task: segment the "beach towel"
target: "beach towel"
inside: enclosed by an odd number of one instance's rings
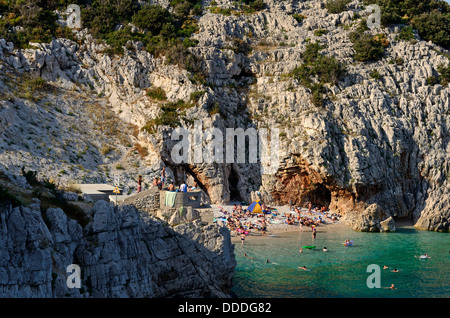
[[[165,206],[173,207],[175,202],[176,194],[178,193],[174,192],[167,192],[166,190],[165,199]]]

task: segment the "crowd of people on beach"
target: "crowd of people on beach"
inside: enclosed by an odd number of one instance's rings
[[[299,207],[294,207],[292,212],[280,213],[274,208],[263,204],[261,207],[261,213],[254,213],[248,209],[243,208],[243,204],[234,204],[230,212],[220,207],[220,211],[224,216],[218,219],[224,222],[232,234],[240,237],[243,245],[246,236],[253,232],[257,232],[264,236],[266,235],[267,229],[270,224],[283,224],[289,226],[298,226],[302,232],[304,227],[311,227],[313,238],[317,235],[316,227],[329,222],[335,222],[339,220],[340,215],[334,214],[330,215],[327,206],[316,206],[313,210],[312,203],[309,203],[307,212]]]

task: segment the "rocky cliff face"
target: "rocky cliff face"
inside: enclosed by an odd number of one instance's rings
[[[205,225],[199,220],[172,228],[165,226],[159,221],[151,217],[141,215],[133,206],[120,206],[118,209],[103,201],[98,201],[88,215],[91,221],[84,229],[78,222],[67,217],[61,209],[50,208],[41,216],[39,200],[34,199],[29,207],[1,207],[0,213],[0,294],[4,297],[98,297],[229,297],[235,264],[233,247],[230,242],[229,230],[213,225]],[[70,264],[77,264],[81,268],[79,288],[68,288],[67,280],[74,272],[67,269]]]
[[[209,1],[203,4],[203,14],[198,17],[199,31],[193,35],[199,44],[189,50],[200,59],[208,83],[193,80],[192,73],[175,65],[165,63],[166,57],[155,57],[141,48],[140,43],[129,43],[123,56],[113,56],[103,53],[106,46],[93,40],[86,30],[78,32],[80,43],[58,38],[49,44],[36,44],[34,49],[16,50],[9,44],[1,41],[0,66],[6,75],[0,78],[0,86],[6,98],[1,101],[0,117],[5,124],[0,130],[3,136],[1,157],[4,170],[16,170],[25,163],[31,168],[64,183],[74,180],[106,182],[115,174],[121,175],[125,189],[132,191],[138,172],[149,182],[165,165],[172,180],[180,181],[187,175],[194,177],[213,202],[227,202],[231,199],[250,201],[259,192],[263,200],[272,204],[294,203],[302,205],[309,201],[330,206],[333,213],[362,212],[370,205],[376,203],[386,217],[413,219],[417,228],[448,231],[450,214],[448,145],[449,105],[449,85],[430,85],[426,78],[437,75],[437,65],[449,65],[448,54],[443,48],[422,40],[416,33],[414,42],[397,39],[401,27],[382,28],[365,32],[374,35],[385,34],[384,58],[374,62],[358,62],[353,58],[354,50],[348,35],[357,28],[359,20],[367,14],[361,1],[352,1],[342,13],[330,14],[322,1],[266,1],[266,9],[251,14],[236,12],[226,15],[209,11]],[[152,87],[162,88],[169,102],[192,102],[179,119],[180,126],[192,129],[194,120],[201,120],[204,129],[213,127],[225,132],[225,128],[280,128],[279,168],[275,174],[263,175],[261,164],[199,163],[176,164],[171,157],[174,141],[170,140],[172,128],[161,126],[151,133],[140,128],[164,112],[161,102],[145,94]],[[347,73],[335,84],[325,84],[327,98],[321,108],[310,102],[313,92],[289,73],[304,62],[302,55],[308,43],[316,41],[324,47],[320,54],[334,57],[346,66]],[[43,92],[39,100],[15,94],[17,77],[34,73],[65,93]],[[108,139],[99,122],[114,121],[116,129]],[[44,127],[48,119],[51,125],[37,143],[35,136],[43,134],[36,127]],[[218,7],[233,7],[232,0],[217,1]],[[99,113],[93,117],[86,107],[94,105]],[[74,120],[93,128],[80,131]],[[105,145],[113,146],[107,155],[99,150]],[[298,12],[305,17],[300,23],[292,16]],[[77,136],[84,138],[86,144],[81,150]],[[59,152],[45,149],[50,142]],[[199,93],[195,100],[191,99],[192,93]],[[25,134],[29,139],[16,137]],[[62,112],[55,112],[55,104]]]

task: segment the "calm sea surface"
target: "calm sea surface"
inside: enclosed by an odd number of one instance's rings
[[[293,298],[297,297],[318,298],[349,297],[362,298],[372,297],[403,298],[450,298],[450,234],[416,230],[412,227],[397,228],[396,233],[368,233],[356,232],[338,225],[337,230],[319,226],[316,238],[313,240],[309,228],[303,232],[279,232],[277,236],[257,237],[248,237],[242,246],[239,240],[235,240],[235,250],[237,265],[235,272],[233,292],[239,297],[258,298],[270,297],[275,298]],[[382,288],[369,288],[366,281],[373,272],[367,272],[367,267],[372,263],[380,266],[380,280]],[[341,244],[346,239],[354,240],[354,245],[350,248]],[[309,245],[316,245],[314,250],[303,249],[302,253],[298,252],[300,248]],[[432,257],[424,260],[417,257],[425,253]],[[306,266],[310,271],[299,270],[299,266]],[[387,289],[393,284],[398,289]],[[322,252],[324,246],[330,252]],[[399,272],[391,272],[395,267]],[[382,267],[389,266],[388,270]]]

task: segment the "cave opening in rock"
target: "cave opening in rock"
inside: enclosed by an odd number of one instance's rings
[[[313,189],[313,190],[308,193],[308,197],[309,201],[311,201],[313,205],[317,205],[322,206],[326,205],[328,207],[330,206],[331,198],[331,192],[324,184],[320,184]]]
[[[231,170],[228,179],[230,195],[230,201],[242,201],[241,195],[240,195],[238,187],[239,177],[235,169],[231,168]]]

